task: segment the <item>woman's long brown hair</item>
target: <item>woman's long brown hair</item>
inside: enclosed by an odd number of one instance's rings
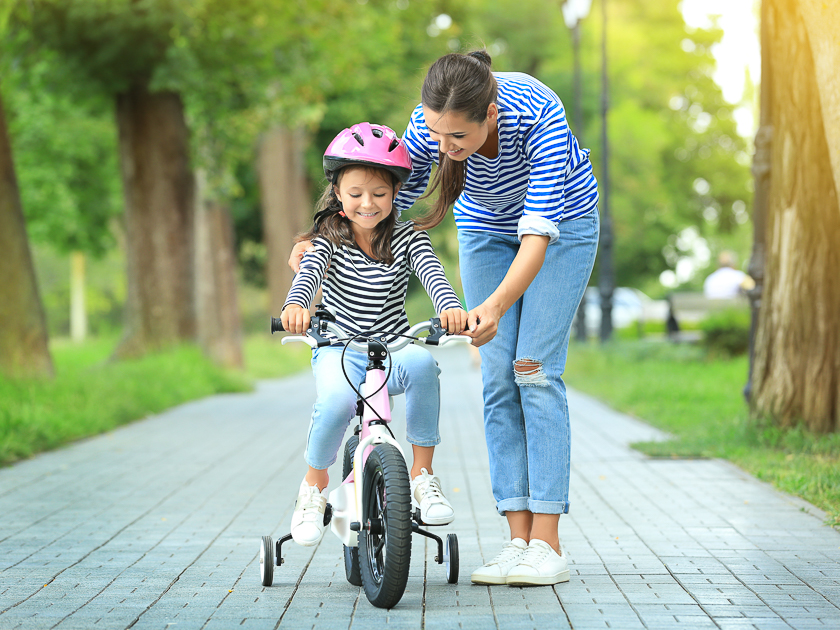
[[[356,245],[350,221],[338,213],[342,210],[342,205],[335,194],[334,187],[339,185],[343,176],[349,169],[356,168],[364,169],[372,175],[377,175],[392,183],[392,190],[396,190],[399,179],[387,169],[360,165],[350,165],[339,170],[334,177],[334,184],[330,182],[324,190],[316,205],[315,223],[307,232],[299,234],[295,239],[296,243],[305,240],[310,241],[319,235],[337,245]],[[393,264],[394,258],[391,248],[391,238],[396,223],[397,209],[392,205],[391,213],[375,226],[371,240],[371,248],[374,257],[387,265]]]
[[[422,104],[429,109],[440,114],[455,112],[465,117],[468,122],[484,123],[490,103],[495,102],[498,91],[497,83],[491,71],[491,59],[486,50],[478,50],[467,54],[454,53],[443,56],[433,63],[426,76],[421,93]],[[439,152],[438,168],[432,180],[430,189],[422,198],[430,197],[436,191],[440,191],[430,211],[415,221],[415,229],[422,230],[433,228],[442,222],[448,210],[465,188],[467,161],[456,161]]]

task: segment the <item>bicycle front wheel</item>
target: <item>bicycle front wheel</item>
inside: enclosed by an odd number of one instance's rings
[[[359,551],[358,547],[353,547],[343,546],[344,562],[347,581],[355,586],[362,586],[359,558]],[[355,452],[359,442],[358,435],[353,435],[347,441],[345,445],[343,464],[343,479],[346,479],[353,467]]]
[[[359,537],[359,554],[362,582],[368,600],[375,606],[382,608],[391,608],[397,604],[404,593],[409,575],[412,531],[411,518],[410,482],[404,459],[396,447],[389,444],[381,444],[372,451],[365,464],[363,497],[364,521]]]

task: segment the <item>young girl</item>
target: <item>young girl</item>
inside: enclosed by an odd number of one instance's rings
[[[323,305],[335,307],[337,323],[352,334],[383,330],[394,333],[389,340],[410,329],[404,306],[410,272],[415,271],[432,300],[444,327],[453,334],[466,328],[467,315],[444,274],[425,231],[416,231],[411,222],[398,222],[392,201],[411,173],[411,161],[405,147],[390,128],[363,122],[341,132],[328,147],[323,162],[329,185],[320,199],[313,228],[301,238],[311,241],[314,248],[300,264],[281,316],[284,328],[291,333],[304,333],[310,323],[309,306],[319,286],[323,285]],[[354,414],[357,396],[342,374],[342,344],[315,349],[312,360],[317,392],[305,455],[309,469],[300,487],[290,531],[297,544],[315,545],[324,533],[323,517],[327,500],[328,467],[335,462],[347,427]],[[406,393],[407,439],[412,445],[414,461],[411,471],[412,504],[421,509],[421,518],[428,524],[448,524],[455,514],[431,468],[434,448],[440,441],[438,431],[439,409],[439,370],[432,356],[424,349],[411,345],[391,355],[392,369],[388,384],[390,394]],[[368,357],[347,348],[343,366],[354,383],[362,382]]]

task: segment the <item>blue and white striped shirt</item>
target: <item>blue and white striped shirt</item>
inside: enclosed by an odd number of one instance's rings
[[[429,236],[425,231],[415,231],[411,222],[397,222],[390,242],[394,261],[390,266],[371,258],[356,246],[338,245],[320,236],[312,240],[315,250],[306,254],[302,260],[284,305],[293,304],[308,308],[323,280],[323,304],[337,310],[336,321],[348,332],[354,334],[383,331],[400,334],[407,332],[410,327],[404,308],[410,273],[415,272],[432,300],[437,313],[450,308],[462,308],[460,301],[446,278],[443,268],[433,249]],[[395,334],[388,341],[395,339]]]
[[[494,73],[498,84],[498,108],[499,152],[496,158],[487,158],[476,153],[468,157],[465,188],[455,203],[453,213],[459,229],[489,231],[510,234],[538,234],[550,236],[552,242],[558,237],[557,222],[581,217],[594,210],[598,202],[597,184],[589,159],[589,151],[580,147],[568,126],[562,102],[552,90],[531,76],[521,73]],[[412,115],[403,139],[412,159],[413,171],[411,177],[398,193],[395,203],[400,210],[407,210],[426,189],[433,164],[439,161],[438,143],[432,141],[427,129],[421,105],[417,105]]]

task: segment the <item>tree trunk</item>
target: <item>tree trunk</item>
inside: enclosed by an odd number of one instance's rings
[[[189,163],[189,138],[180,95],[170,92],[150,93],[145,85],[137,85],[116,97],[122,175],[125,198],[125,216],[127,251],[127,294],[125,335],[116,352],[118,357],[134,356],[183,341],[195,339],[196,327],[193,280],[193,176]]]
[[[79,251],[71,252],[70,260],[71,264],[70,293],[70,325],[71,339],[75,342],[82,342],[86,338],[87,330],[86,304],[85,297],[85,254]]]
[[[39,295],[33,262],[29,246],[16,178],[4,111],[0,100],[0,253],[0,348],[0,372],[12,376],[53,376],[53,366],[48,347],[48,338],[45,315]]]
[[[755,351],[752,409],[755,414],[769,416],[785,427],[802,420],[815,432],[836,431],[840,425],[840,227],[837,169],[832,166],[832,150],[837,150],[838,138],[834,123],[839,117],[836,69],[826,67],[827,60],[838,58],[840,19],[837,9],[817,0],[763,0],[770,4],[766,13],[770,76],[762,78],[762,89],[770,89],[770,123],[773,134],[767,221],[764,284]],[[808,28],[819,21],[819,28]]]
[[[303,160],[304,137],[302,132],[285,129],[274,129],[263,138],[259,151],[258,162],[264,237],[267,253],[267,277],[269,292],[269,308],[272,316],[279,316],[293,278],[293,273],[287,263],[295,235],[308,226],[311,214],[311,204],[305,180]]]
[[[205,197],[204,173],[198,170],[196,178],[195,242],[196,294],[198,339],[205,352],[216,362],[227,367],[243,368],[242,337],[237,295],[236,259],[233,221],[229,209],[220,203],[208,201]]]

